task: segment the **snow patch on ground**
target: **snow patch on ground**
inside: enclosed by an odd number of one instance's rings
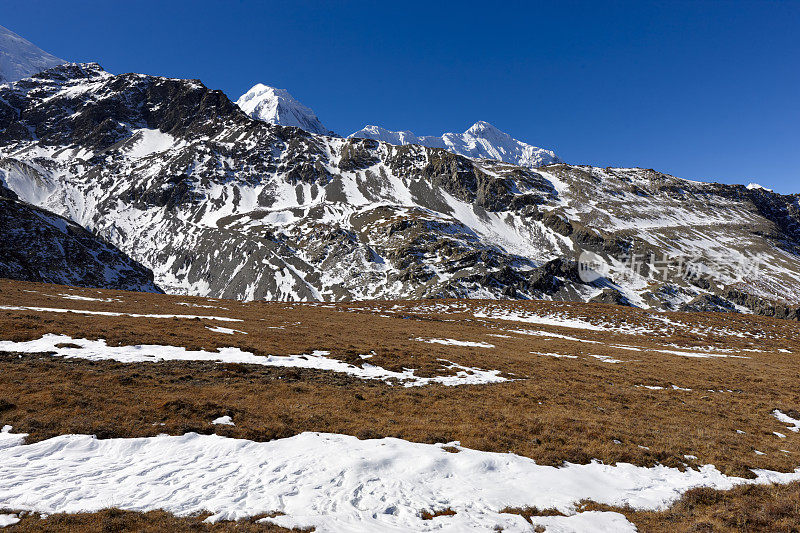
[[[422,342],[457,346],[472,347],[493,348],[496,346],[490,343],[467,341],[463,341],[452,339],[447,339],[431,338],[427,339],[423,338],[415,338],[413,340]]]
[[[71,313],[93,315],[110,316],[121,317],[119,316],[138,318],[147,318],[168,319],[172,318],[195,319],[204,319],[234,322],[242,322],[243,320],[235,318],[214,316],[194,315],[158,314],[143,314],[120,312],[99,311],[56,308],[0,305],[0,310],[28,311],[41,312]]]
[[[177,305],[200,308],[218,308],[227,310],[227,308],[211,305],[205,305],[192,303],[184,302],[177,302]]]
[[[89,301],[104,302],[108,303],[115,302],[120,302],[123,300],[116,298],[99,298],[89,297],[71,294],[67,294],[59,293],[58,297],[72,300]]]
[[[604,328],[581,319],[564,317],[552,315],[538,315],[531,313],[501,309],[496,309],[492,311],[478,311],[473,314],[477,318],[483,318],[495,320],[503,320],[530,323],[542,325],[562,327],[595,331],[604,331]]]
[[[19,522],[20,518],[15,514],[0,514],[0,528],[2,528],[13,525]]]
[[[443,445],[421,444],[394,438],[363,440],[340,434],[308,433],[264,443],[191,433],[180,436],[99,440],[87,435],[65,435],[28,445],[19,445],[0,449],[0,501],[8,508],[46,513],[95,511],[112,506],[138,511],[163,509],[181,516],[207,511],[212,513],[209,521],[241,519],[267,512],[286,513],[266,520],[287,527],[316,527],[318,532],[395,531],[447,531],[488,530],[499,527],[508,532],[530,531],[532,527],[519,516],[499,513],[503,507],[555,508],[572,516],[533,518],[551,531],[636,531],[621,514],[602,512],[575,514],[575,505],[584,498],[611,505],[629,505],[638,509],[663,509],[692,487],[705,486],[725,490],[744,483],[785,483],[800,479],[800,469],[790,474],[756,470],[754,480],[726,476],[710,465],[683,471],[662,466],[648,468],[622,463],[612,466],[596,462],[584,465],[542,466],[527,458],[508,453],[484,452],[456,446],[459,453],[447,453]],[[450,508],[457,514],[422,521],[420,510]]]
[[[8,425],[4,425],[0,431],[0,450],[7,447],[16,446],[22,444],[27,434],[11,433],[12,426]]]
[[[215,327],[211,327],[205,326],[208,330],[216,333],[231,334],[239,333],[240,334],[247,334],[247,332],[239,330],[224,327],[220,326]]]
[[[652,351],[685,357],[694,358],[732,358],[749,359],[749,357],[743,356],[739,356],[725,353],[703,352],[694,352],[674,350],[669,350],[657,349]]]
[[[590,357],[598,359],[603,362],[608,363],[622,363],[627,362],[622,360],[616,359],[612,357],[604,355],[600,355],[592,354]]]
[[[531,354],[559,358],[564,358],[577,359],[578,356],[574,355],[571,355],[554,353],[538,352],[532,351]]]
[[[235,425],[232,420],[231,416],[226,415],[217,418],[212,421],[212,424],[217,425],[228,425],[233,426]]]
[[[779,421],[788,424],[792,425],[786,428],[794,432],[800,432],[800,419],[795,419],[779,410],[775,409],[772,413],[774,417],[778,419]]]
[[[418,377],[413,369],[404,369],[401,373],[366,363],[359,367],[328,357],[328,351],[315,351],[309,354],[278,356],[261,356],[233,347],[220,348],[216,351],[188,350],[183,347],[156,345],[108,346],[105,340],[74,339],[68,335],[46,334],[40,339],[20,342],[10,341],[0,341],[0,352],[41,353],[50,353],[55,356],[93,360],[113,360],[125,363],[134,363],[168,361],[203,361],[227,363],[253,364],[267,366],[304,368],[344,373],[360,379],[375,379],[390,382],[396,381],[407,387],[428,385],[438,383],[446,386],[473,385],[510,381],[500,375],[500,370],[485,370],[463,366],[445,360],[442,368],[456,372],[450,375],[431,377]]]
[[[536,330],[507,330],[508,332],[526,335],[548,337],[584,343],[603,344],[601,341],[588,340],[552,332],[548,332]]]

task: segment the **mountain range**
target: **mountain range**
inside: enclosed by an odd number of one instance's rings
[[[359,138],[372,139],[395,145],[407,145],[411,144],[443,149],[466,157],[498,160],[532,168],[563,162],[554,152],[531,145],[513,138],[485,121],[478,121],[462,134],[446,133],[441,136],[425,136],[419,137],[408,131],[390,131],[378,126],[370,125],[350,135],[349,138]],[[252,118],[270,123],[298,127],[312,133],[327,135],[334,135],[332,131],[325,127],[313,111],[296,100],[285,89],[278,89],[262,84],[256,84],[236,101],[237,105]]]
[[[780,195],[763,188],[692,182],[648,169],[602,168],[565,164],[552,153],[519,142],[482,121],[463,134],[420,139],[371,127],[345,138],[306,131],[297,124],[325,131],[315,114],[285,93],[259,84],[236,103],[198,81],[133,74],[111,75],[95,63],[60,65],[0,88],[0,182],[24,204],[68,219],[154,273],[154,291],[240,299],[317,300],[412,298],[531,298],[604,302],[667,310],[749,311],[789,318],[798,318],[800,258],[800,195]],[[585,277],[579,260],[589,252],[600,275]]]
[[[563,162],[554,152],[519,141],[485,121],[478,121],[462,134],[446,133],[439,137],[435,136],[418,137],[407,131],[396,132],[387,130],[378,126],[368,126],[350,135],[352,137],[373,139],[397,145],[414,144],[443,149],[467,157],[497,160],[531,168],[535,168]]]

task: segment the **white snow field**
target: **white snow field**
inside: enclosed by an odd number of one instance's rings
[[[704,486],[725,489],[744,483],[787,482],[800,479],[800,469],[794,473],[756,472],[756,480],[728,477],[710,465],[684,471],[660,466],[647,468],[624,464],[613,466],[596,463],[551,468],[514,454],[477,451],[449,443],[458,453],[443,450],[444,445],[420,444],[394,438],[362,440],[347,435],[306,432],[290,438],[259,442],[191,433],[184,435],[99,440],[89,435],[65,435],[28,445],[16,443],[0,449],[0,508],[47,513],[94,511],[112,506],[137,511],[163,509],[181,516],[208,511],[210,521],[239,519],[273,511],[285,514],[267,520],[286,527],[316,527],[317,532],[412,531],[490,531],[498,525],[508,532],[532,530],[520,516],[498,512],[506,506],[555,508],[571,516],[533,518],[550,532],[620,532],[636,530],[621,514],[610,512],[575,513],[574,505],[582,499],[646,509],[664,508],[691,487]],[[457,514],[422,521],[420,512],[447,509]]]
[[[108,346],[105,340],[74,339],[70,336],[47,333],[39,339],[28,341],[0,341],[0,352],[39,353],[49,353],[55,356],[93,360],[113,360],[124,363],[135,363],[169,361],[204,361],[228,363],[256,364],[265,366],[305,368],[345,373],[360,379],[375,379],[389,382],[396,381],[407,387],[427,385],[437,383],[447,386],[472,385],[503,382],[509,380],[499,375],[500,370],[485,370],[463,366],[444,360],[443,369],[457,371],[452,375],[429,377],[415,376],[415,369],[404,369],[401,373],[366,363],[359,367],[328,357],[328,351],[315,351],[309,354],[278,356],[261,356],[233,347],[220,348],[216,351],[192,350],[177,346],[157,345]]]

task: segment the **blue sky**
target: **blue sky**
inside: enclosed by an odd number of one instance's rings
[[[369,123],[422,135],[464,130],[477,120],[486,120],[523,141],[554,150],[569,163],[653,168],[686,178],[735,183],[755,181],[784,193],[800,191],[800,2],[467,2],[208,2],[84,2],[0,0],[0,23],[48,51],[68,60],[96,60],[112,73],[134,72],[201,79],[209,87],[222,89],[234,100],[257,81],[283,88],[314,110],[326,126],[345,136]]]

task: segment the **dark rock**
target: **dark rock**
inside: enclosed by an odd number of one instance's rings
[[[617,290],[612,288],[605,288],[602,292],[589,300],[590,303],[600,303],[627,306],[632,306],[631,302],[621,293]]]

